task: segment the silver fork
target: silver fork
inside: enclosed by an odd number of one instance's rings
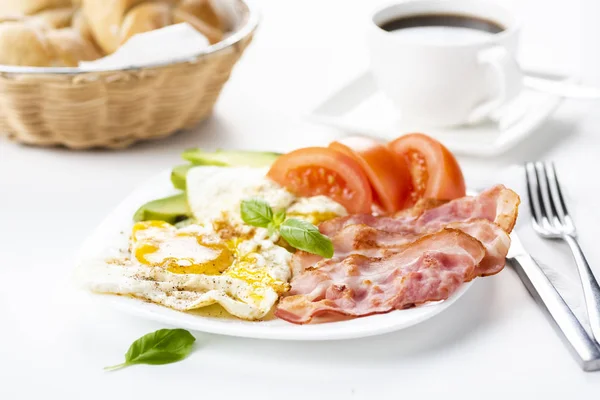
[[[544,163],[540,162],[530,163],[525,164],[528,191],[530,202],[533,228],[542,238],[563,240],[569,245],[576,263],[582,284],[589,321],[593,335],[597,343],[600,343],[600,288],[576,238],[576,230],[567,208],[557,176],[554,164],[549,162]]]

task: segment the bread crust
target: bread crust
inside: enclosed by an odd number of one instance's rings
[[[33,15],[16,15],[0,17],[0,64],[7,65],[41,67],[76,67],[80,61],[90,61],[102,57],[102,53],[96,46],[85,21],[81,18],[81,14],[71,6],[69,0],[69,6],[56,8],[45,9]],[[61,4],[65,2],[44,2],[39,1],[39,8],[42,2],[47,6],[54,4]]]
[[[90,25],[93,36],[103,51],[107,54],[113,53],[130,38],[135,34],[149,31],[184,22],[188,23],[205,36],[211,44],[218,42],[223,38],[223,23],[211,4],[209,0],[82,0],[82,6],[83,12]]]

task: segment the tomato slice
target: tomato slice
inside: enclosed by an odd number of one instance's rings
[[[400,137],[388,144],[389,148],[402,159],[406,162],[411,173],[413,189],[410,202],[414,203],[421,198],[433,198],[443,200],[452,200],[466,195],[466,189],[463,174],[457,160],[449,150],[438,141],[426,135],[419,133],[414,133]]]
[[[374,201],[384,212],[391,213],[404,208],[411,192],[412,182],[410,172],[405,162],[400,160],[386,147],[375,140],[364,137],[349,137],[330,143],[330,148],[348,155],[357,161],[365,172],[373,189]]]
[[[358,163],[351,157],[331,149],[318,147],[310,147],[293,151],[278,158],[273,164],[267,176],[274,181],[285,187],[295,194],[302,196],[308,196],[325,195],[344,206],[349,213],[370,213],[372,202],[372,193],[368,179]]]

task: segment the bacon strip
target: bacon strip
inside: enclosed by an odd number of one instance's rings
[[[487,220],[480,219],[448,224],[446,227],[460,230],[478,240],[485,247],[486,253],[475,271],[475,277],[480,277],[493,275],[498,273],[504,268],[506,258],[511,244],[510,236],[498,225]]]
[[[513,191],[501,185],[497,185],[483,192],[477,196],[458,199],[449,202],[439,207],[431,208],[423,212],[418,218],[416,224],[426,229],[433,229],[438,228],[452,222],[465,221],[472,219],[486,219],[497,224],[507,233],[511,232],[516,222],[520,200],[519,196]]]
[[[294,274],[289,295],[281,300],[275,315],[290,322],[302,324],[311,322],[317,317],[357,317],[404,308],[425,302],[447,299],[462,283],[478,277],[496,274],[503,269],[510,244],[509,233],[515,225],[520,200],[517,194],[500,184],[474,197],[467,197],[448,202],[422,200],[414,207],[390,217],[378,217],[370,215],[355,215],[335,219],[321,224],[320,231],[331,237],[335,250],[334,257],[328,260],[303,252],[297,252],[292,259]]]
[[[459,223],[455,227],[470,234],[484,243],[488,251],[488,255],[479,269],[482,276],[491,275],[500,271],[504,265],[504,261],[510,242],[508,235],[514,226],[520,201],[518,194],[500,184],[474,197],[465,197],[450,202],[428,199],[421,200],[415,207],[400,212],[393,217],[379,217],[363,214],[338,218],[322,223],[319,227],[322,233],[331,237],[335,248],[335,257],[339,259],[356,252],[373,257],[390,252],[389,250],[415,240],[422,235],[436,232],[446,226]],[[305,252],[297,252],[292,259],[292,269],[295,276],[307,268],[317,263],[322,258]],[[500,230],[491,225],[487,226],[480,220],[488,220],[500,227]],[[469,221],[476,221],[474,227],[464,223]],[[492,238],[492,233],[496,234],[497,238]]]
[[[429,231],[438,230],[449,223],[477,219],[486,219],[497,224],[508,233],[512,231],[517,217],[518,207],[520,200],[516,193],[502,185],[497,185],[473,197],[465,197],[442,204],[437,200],[425,199],[420,201],[415,207],[401,212],[392,217],[378,217],[366,214],[356,214],[345,217],[337,218],[322,223],[319,227],[320,231],[325,235],[332,237],[348,225],[364,224],[380,230],[391,232],[403,232],[413,230],[414,225]]]
[[[395,252],[410,243],[414,242],[425,234],[435,232],[419,232],[419,228],[414,231],[398,233],[382,231],[365,225],[350,225],[337,234],[333,239],[336,258],[341,259],[353,254],[359,254],[370,257],[384,257],[388,254]],[[510,246],[510,236],[496,224],[483,219],[478,219],[448,224],[446,227],[460,230],[480,241],[486,249],[486,255],[475,272],[475,276],[485,276],[494,274],[500,271],[505,263],[505,258]]]
[[[475,274],[475,269],[483,259],[486,253],[484,246],[477,240],[462,231],[454,229],[445,229],[437,233],[425,236],[383,258],[372,258],[357,254],[351,255],[342,260],[329,260],[320,262],[317,268],[308,270],[293,279],[290,295],[280,301],[275,314],[280,318],[293,323],[302,324],[310,322],[313,318],[327,314],[335,314],[355,317],[388,312],[394,309],[402,309],[429,301],[444,300],[454,293],[463,282],[471,279]]]

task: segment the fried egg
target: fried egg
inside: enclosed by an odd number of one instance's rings
[[[267,177],[268,168],[232,167],[207,167],[194,167],[188,172],[187,179],[188,203],[193,214],[198,223],[208,225],[215,225],[215,232],[229,228],[239,234],[246,234],[253,229],[243,223],[240,213],[240,205],[243,200],[251,198],[259,198],[265,201],[275,210],[286,210],[289,217],[303,219],[316,224],[335,217],[348,215],[346,209],[340,204],[325,196],[303,197],[297,197]]]
[[[288,215],[315,223],[338,216],[346,215],[346,209],[324,196],[299,198],[266,177],[266,169],[256,168],[198,167],[189,170],[187,180],[188,202],[195,221],[187,226],[179,228],[163,221],[146,221],[136,223],[131,227],[124,258],[108,257],[109,251],[100,259],[86,265],[86,285],[95,292],[126,295],[147,300],[180,311],[187,311],[218,303],[232,315],[247,320],[261,319],[268,314],[280,296],[289,289],[291,253],[277,244],[280,238],[277,233],[269,234],[267,229],[248,226],[242,220],[239,208],[243,199],[260,198],[268,202],[274,210],[286,210]]]
[[[288,290],[288,282],[291,277],[290,268],[291,253],[269,240],[267,230],[259,228],[253,238],[247,240],[233,239],[225,241],[205,227],[193,224],[179,230],[166,222],[156,221],[137,222],[133,227],[130,241],[131,253],[130,259],[105,261],[96,274],[87,278],[91,289],[97,292],[127,295],[148,300],[181,311],[187,311],[217,303],[224,307],[230,314],[243,319],[253,320],[262,318],[269,312],[281,294]]]

